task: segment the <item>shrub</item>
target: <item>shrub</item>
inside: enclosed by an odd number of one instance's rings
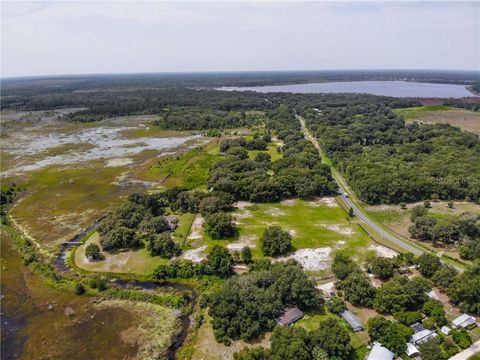
[[[236,234],[236,228],[235,224],[231,215],[223,212],[219,212],[206,216],[206,231],[209,236],[213,239],[220,239],[232,237]]]
[[[75,287],[75,293],[76,295],[80,295],[84,294],[86,290],[85,289],[83,285],[84,284],[78,283],[77,283]]]
[[[262,250],[264,255],[269,256],[276,256],[285,254],[292,250],[291,243],[292,237],[288,232],[284,231],[278,226],[271,226],[266,228],[261,239]]]
[[[100,260],[102,257],[101,250],[100,252],[100,247],[96,244],[90,243],[92,244],[87,245],[86,249],[85,250],[85,256],[90,259],[95,260]]]

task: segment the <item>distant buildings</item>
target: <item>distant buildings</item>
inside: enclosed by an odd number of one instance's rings
[[[285,310],[285,311],[277,320],[278,323],[283,326],[288,326],[292,324],[300,319],[304,316],[304,314],[301,310],[296,307],[292,308],[289,308]]]
[[[452,321],[452,324],[453,328],[457,329],[461,328],[463,329],[472,328],[476,326],[476,320],[474,317],[467,314],[463,314],[458,317]]]
[[[367,359],[368,360],[393,360],[394,358],[394,353],[388,349],[384,347],[379,343],[378,342],[374,342],[370,353]]]
[[[363,326],[360,320],[351,311],[347,310],[345,310],[340,314],[343,319],[348,323],[354,332],[358,332],[364,330]]]

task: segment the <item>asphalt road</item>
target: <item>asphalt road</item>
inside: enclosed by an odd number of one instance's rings
[[[333,177],[338,186],[340,190],[341,195],[346,205],[352,208],[357,218],[361,220],[381,236],[393,242],[402,248],[416,255],[421,255],[424,251],[415,247],[399,238],[387,232],[381,228],[377,225],[371,220],[353,203],[349,197],[348,192],[348,188],[347,190],[340,180],[334,174]],[[297,115],[297,118],[300,122],[303,131],[305,135],[312,143],[317,149],[321,154],[321,148],[317,140],[309,133],[304,120],[302,117]]]
[[[418,256],[419,255],[423,254],[423,251],[409,244],[395,236],[387,232],[378,226],[365,215],[361,211],[350,199],[350,198],[345,195],[346,193],[345,189],[342,188],[337,179],[335,179],[340,188],[342,192],[341,195],[346,205],[353,209],[354,213],[357,217],[371,228],[381,236],[395,243],[399,246]]]
[[[351,201],[348,190],[341,180],[339,180],[337,175],[331,173],[340,190],[340,194],[347,206],[351,207],[358,219],[359,219],[366,224],[381,236],[396,244],[400,247],[418,256],[424,253],[424,251],[408,243],[400,238],[389,233],[380,227],[373,221],[358,207]],[[296,115],[296,117],[300,123],[305,136],[308,138],[319,152],[321,155],[322,150],[316,138],[309,133],[304,120],[301,116]],[[464,270],[457,265],[451,264],[457,271],[461,272]]]

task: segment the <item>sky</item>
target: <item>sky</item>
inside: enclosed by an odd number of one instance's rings
[[[45,75],[109,73],[227,71],[366,69],[435,69],[480,70],[480,1],[386,1],[378,2],[356,1],[314,1],[308,2],[276,1],[256,2],[252,1],[194,2],[89,1],[35,2],[1,0],[1,77]]]

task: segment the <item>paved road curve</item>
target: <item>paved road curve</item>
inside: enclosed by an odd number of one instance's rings
[[[349,197],[348,193],[348,189],[343,185],[342,181],[339,181],[338,176],[332,172],[333,177],[340,189],[342,197],[347,206],[351,207],[357,217],[371,228],[381,236],[393,242],[402,248],[416,255],[421,255],[424,251],[418,248],[411,245],[399,238],[387,232],[381,228],[377,225],[371,220],[353,203]],[[296,117],[300,122],[304,134],[312,143],[319,152],[320,153],[322,152],[321,148],[317,140],[310,133],[306,127],[305,121],[302,117],[297,115]]]

